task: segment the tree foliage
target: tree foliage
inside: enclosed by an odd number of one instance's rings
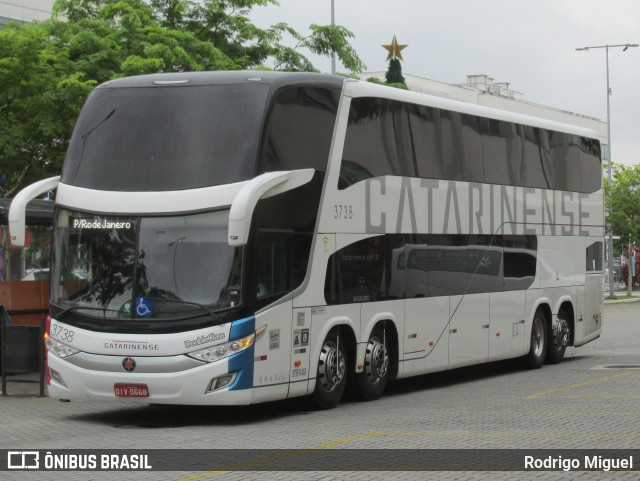
[[[69,59],[70,46],[58,38],[51,38],[51,31],[44,25],[25,25],[21,27],[9,26],[0,31],[0,193],[4,196],[10,196],[23,184],[54,174],[59,171],[66,147],[68,138],[78,112],[94,83],[75,70]]]
[[[342,26],[311,25],[305,36],[282,22],[263,30],[250,22],[249,14],[256,7],[278,6],[277,0],[56,0],[54,13],[64,16],[66,20],[51,19],[39,24],[9,25],[0,31],[0,196],[12,196],[23,186],[41,178],[59,173],[73,125],[81,107],[92,88],[105,81],[125,76],[162,72],[269,68],[292,71],[316,71],[304,52],[327,56],[335,53],[347,69],[358,72],[366,68],[349,43],[354,34]]]
[[[612,168],[612,186],[606,185],[607,191],[607,204],[611,206],[611,212],[607,220],[609,231],[621,238],[617,243],[616,252],[620,252],[621,246],[626,246],[630,242],[636,242],[640,240],[640,165],[629,166],[613,163]]]
[[[399,84],[406,85],[405,79],[402,74],[402,69],[400,60],[396,58],[392,58],[389,62],[389,66],[386,75],[386,84]]]

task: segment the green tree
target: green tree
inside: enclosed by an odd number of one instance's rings
[[[389,66],[386,75],[386,84],[402,84],[406,87],[406,83],[404,78],[402,74],[402,69],[400,61],[398,58],[392,58],[389,62]]]
[[[142,0],[58,0],[55,5],[55,12],[67,16],[68,22],[58,23],[60,35],[65,37],[71,46],[70,57],[78,71],[99,83],[114,78],[148,73],[229,69],[238,68],[236,64],[210,42],[199,39],[195,33],[184,28],[179,21],[174,19],[172,23],[164,21],[167,14]]]
[[[302,34],[283,23],[262,30],[251,23],[248,14],[256,7],[278,6],[275,0],[77,0],[56,0],[54,12],[65,17],[65,21],[51,19],[39,24],[9,25],[0,31],[0,196],[11,196],[24,186],[41,178],[59,173],[74,122],[85,99],[94,86],[110,79],[139,74],[162,72],[265,68],[270,63],[280,70],[316,70],[303,52],[329,56],[334,52],[348,70],[359,71],[366,68],[349,43],[352,33],[344,27],[311,25],[307,35]]]
[[[120,53],[127,56],[128,62],[122,73],[127,75],[149,71],[244,69],[263,67],[268,63],[273,63],[276,70],[301,71],[316,71],[313,65],[303,52],[329,56],[334,52],[348,70],[358,72],[366,67],[348,42],[354,34],[340,25],[330,26],[310,25],[308,35],[303,35],[283,22],[262,30],[250,22],[249,14],[256,7],[278,6],[277,0],[207,0],[200,2],[183,0],[56,0],[56,12],[65,15],[69,21],[91,31],[101,30],[105,25],[118,30],[105,39],[110,41],[106,51],[112,55]],[[287,45],[287,40],[293,40],[294,46]],[[188,54],[198,52],[194,58]]]
[[[629,166],[612,163],[612,170],[613,176],[610,188],[606,179],[605,184],[608,193],[607,200],[607,213],[609,203],[611,207],[611,213],[607,220],[609,231],[620,238],[614,251],[619,253],[621,248],[630,242],[637,242],[640,238],[640,165]]]
[[[0,179],[0,196],[10,197],[24,184],[58,173],[66,150],[67,140],[80,108],[94,83],[75,71],[69,59],[69,46],[57,38],[52,38],[48,26],[27,24],[22,26],[10,25],[0,31]]]

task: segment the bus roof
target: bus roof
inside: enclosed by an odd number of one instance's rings
[[[342,88],[346,79],[342,77],[325,74],[304,72],[243,71],[208,71],[204,72],[186,72],[142,75],[107,81],[96,88],[124,88],[147,87],[195,86],[252,82],[269,84],[278,87],[302,84],[320,87]]]
[[[432,107],[535,127],[548,129],[597,139],[597,134],[594,130],[550,120],[478,105],[428,94],[403,90],[382,85],[326,74],[306,72],[242,71],[208,71],[204,72],[185,72],[142,75],[107,81],[96,88],[113,88],[164,87],[216,85],[252,82],[267,84],[277,88],[289,85],[305,85],[319,87],[344,89],[344,94],[349,97],[379,97]]]

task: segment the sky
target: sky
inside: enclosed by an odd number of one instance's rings
[[[524,100],[596,118],[607,121],[607,64],[605,48],[577,52],[577,47],[640,43],[640,0],[334,0],[336,22],[355,33],[351,43],[369,71],[387,71],[385,44],[390,44],[395,34],[399,44],[409,44],[403,51],[402,72],[446,83],[465,84],[467,74],[485,74],[500,82],[509,82],[512,90],[523,93]],[[613,161],[629,165],[640,164],[640,46],[623,52],[622,48],[609,48],[611,147]],[[331,0],[278,0],[280,5],[258,8],[251,14],[252,21],[261,28],[284,21],[304,35],[310,24],[331,24]],[[331,72],[331,59],[310,56],[315,66],[323,72]],[[345,72],[344,68],[338,63],[337,72]]]

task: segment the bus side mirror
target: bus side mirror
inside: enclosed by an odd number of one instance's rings
[[[228,245],[233,246],[242,246],[247,244],[251,223],[252,215],[259,200],[291,190],[310,182],[314,174],[314,169],[300,169],[302,170],[269,172],[254,178],[245,184],[237,194],[232,203],[229,216],[229,230]]]
[[[25,242],[26,209],[28,202],[49,191],[56,189],[60,180],[60,176],[56,176],[39,181],[28,186],[21,190],[13,199],[10,206],[8,219],[9,221],[9,233],[10,245],[13,247],[23,247]]]

